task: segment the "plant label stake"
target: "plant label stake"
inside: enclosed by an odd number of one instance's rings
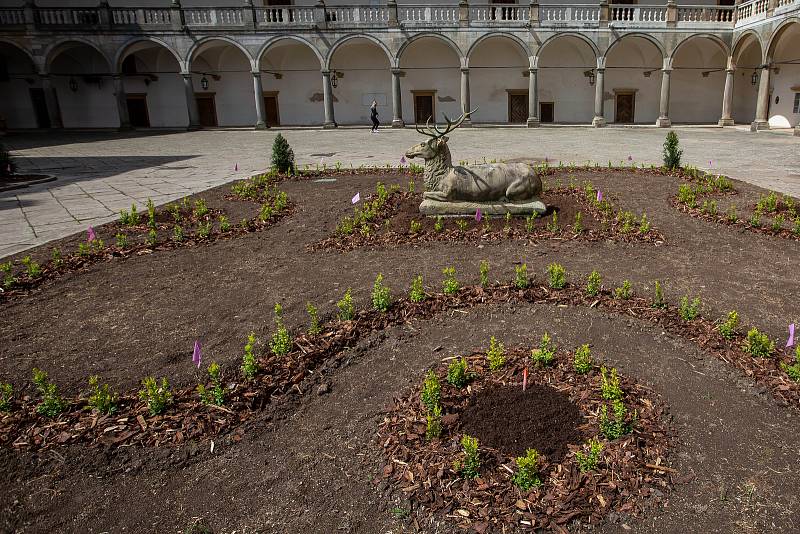
[[[479,208],[476,210],[475,219],[478,223],[479,222],[482,220],[482,214],[480,208]]]
[[[235,165],[235,172],[238,172],[239,169],[238,165],[238,161]]]
[[[201,363],[201,346],[199,340],[196,340],[194,344],[194,348],[193,352],[192,361],[197,367],[199,370]]]
[[[794,345],[795,343],[794,337],[795,333],[795,324],[793,323],[789,325],[789,338],[786,345],[786,349]]]
[[[601,190],[598,190],[597,193],[597,203],[602,202],[603,198],[603,194]]]
[[[528,371],[527,366],[523,371],[523,392],[526,390],[527,384]]]
[[[359,202],[360,200],[360,193],[359,191],[352,199],[352,204],[355,204]]]
[[[87,232],[87,241],[91,242],[95,240],[96,239],[96,235],[94,230],[92,226],[89,226]]]

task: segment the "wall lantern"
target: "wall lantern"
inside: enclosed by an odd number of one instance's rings
[[[205,75],[204,74],[200,82],[201,86],[201,88],[205,91],[207,91],[209,87],[209,81]]]
[[[73,92],[77,92],[78,88],[78,84],[76,79],[73,77],[71,77],[68,83],[69,87],[69,89]]]
[[[334,70],[331,75],[331,84],[333,88],[336,88],[338,85],[338,79],[337,72]]]
[[[590,86],[594,86],[595,84],[596,76],[594,70],[586,70],[588,71],[584,71],[584,76],[588,78]]]
[[[751,76],[751,83],[752,85],[756,85],[758,83],[759,77],[757,70],[756,72],[755,70]]]

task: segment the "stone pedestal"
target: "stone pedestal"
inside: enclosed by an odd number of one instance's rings
[[[430,216],[447,215],[451,216],[466,215],[475,215],[479,208],[483,215],[503,216],[507,213],[514,215],[530,215],[534,213],[543,214],[547,211],[547,206],[537,198],[524,202],[477,202],[465,201],[445,202],[428,199],[423,200],[419,208],[421,214]]]

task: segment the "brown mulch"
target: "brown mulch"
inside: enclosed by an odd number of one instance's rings
[[[772,225],[762,223],[757,226],[753,225],[748,218],[737,217],[736,220],[732,220],[724,213],[719,213],[713,214],[705,212],[699,207],[691,207],[678,201],[676,196],[671,202],[674,207],[681,212],[696,218],[742,230],[791,240],[800,241],[800,231],[795,231],[795,229],[789,229],[782,226],[778,229],[773,228]]]
[[[416,387],[407,395],[397,400],[381,425],[378,438],[387,457],[383,473],[398,492],[414,502],[420,516],[444,515],[463,529],[478,532],[501,532],[547,528],[560,531],[573,522],[596,524],[613,511],[635,516],[645,508],[665,503],[665,495],[678,473],[665,465],[670,432],[663,420],[666,408],[653,392],[625,376],[619,376],[626,406],[636,417],[632,432],[614,440],[601,439],[603,448],[597,468],[581,474],[574,453],[583,448],[584,436],[598,436],[600,407],[609,404],[601,396],[600,373],[597,368],[584,375],[574,372],[570,353],[558,351],[551,367],[536,368],[531,365],[528,350],[517,349],[508,352],[506,365],[498,371],[489,371],[484,353],[468,356],[469,367],[476,376],[467,389],[460,389],[446,383],[447,365],[442,364],[435,371],[441,382],[442,436],[429,440],[425,438],[426,414],[420,399],[421,386]],[[515,455],[479,440],[480,469],[478,478],[470,481],[461,476],[454,464],[463,458],[459,442],[461,436],[469,433],[469,415],[474,397],[517,391],[517,399],[522,395],[522,372],[527,366],[531,371],[527,382],[532,385],[531,402],[518,407],[510,397],[505,404],[494,402],[497,409],[484,424],[506,429],[497,432],[515,433],[516,411],[537,410],[536,400],[545,400],[535,392],[551,390],[568,399],[560,402],[579,414],[584,421],[561,417],[553,420],[553,426],[565,422],[572,432],[566,455],[540,450],[539,476],[543,484],[524,492],[515,485],[512,477],[516,470]]]

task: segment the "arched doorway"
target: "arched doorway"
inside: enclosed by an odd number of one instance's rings
[[[670,99],[670,117],[673,123],[689,123],[716,124],[722,115],[722,106],[726,75],[728,52],[722,44],[712,38],[701,36],[693,36],[680,43],[673,54]]]
[[[403,106],[403,117],[424,124],[430,116],[441,122],[443,113],[452,118],[460,116],[461,112],[460,91],[460,73],[461,57],[452,44],[440,37],[426,35],[409,41],[399,52],[399,64],[402,76]]]
[[[262,83],[266,124],[270,126],[283,125],[315,125],[322,124],[324,117],[324,98],[320,72],[322,67],[320,59],[310,45],[290,38],[284,38],[268,45],[259,58],[259,67]]]
[[[754,34],[748,33],[737,42],[733,54],[733,62],[735,66],[732,105],[732,116],[735,122],[749,124],[755,119],[760,69],[763,53],[760,42]]]
[[[539,53],[539,90],[540,122],[545,123],[551,122],[562,123],[591,123],[594,115],[596,52],[586,40],[577,36],[567,34],[555,38],[545,43]]]
[[[209,39],[201,43],[191,55],[189,64],[199,116],[199,122],[201,127],[227,127],[252,126],[257,120],[254,99],[252,65],[250,58],[246,51],[230,41],[221,39]]]
[[[27,52],[8,42],[0,41],[0,91],[5,97],[0,100],[0,129],[39,128],[49,128],[51,125],[45,97],[33,60]]]
[[[68,41],[57,45],[49,55],[47,72],[49,73],[57,99],[57,105],[65,128],[116,128],[120,126],[120,119],[114,91],[113,74],[109,61],[96,47],[81,41]]]
[[[149,40],[141,40],[129,45],[120,53],[117,67],[123,78],[123,85],[126,97],[126,104],[131,125],[135,128],[156,127],[186,127],[189,122],[184,89],[177,56],[162,44]]]
[[[661,84],[661,73],[663,65],[663,55],[661,49],[650,39],[636,35],[628,35],[614,42],[606,52],[606,77],[605,82],[606,104],[604,108],[606,122],[654,124],[659,116],[659,108]]]
[[[471,106],[478,109],[472,117],[473,122],[525,124],[529,116],[528,103],[528,89],[529,63],[528,54],[518,42],[508,36],[496,35],[483,39],[472,47],[469,57],[471,96]]]
[[[370,116],[370,106],[373,100],[378,102],[379,121],[385,125],[392,122],[392,96],[390,60],[386,52],[381,46],[369,39],[361,37],[349,38],[334,48],[329,61],[329,69],[336,74],[336,86],[333,90],[337,122],[341,124],[352,124],[371,125]]]
[[[800,125],[800,22],[790,22],[779,28],[772,38],[768,55],[772,60],[772,91],[770,96],[769,117],[770,128],[790,128]]]

